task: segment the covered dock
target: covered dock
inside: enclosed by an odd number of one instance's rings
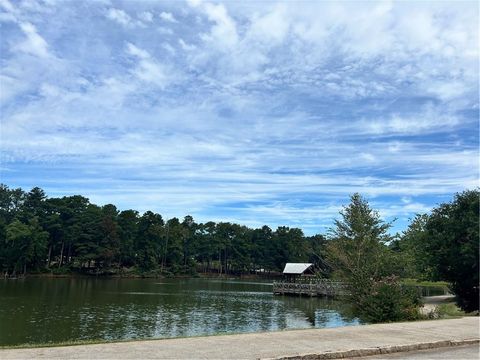
[[[275,281],[273,284],[273,293],[277,295],[295,295],[318,296],[327,296],[331,297],[338,296],[343,296],[349,294],[344,283],[327,279],[321,279],[315,276],[313,264],[309,263],[287,263],[283,271],[284,277],[284,281]]]

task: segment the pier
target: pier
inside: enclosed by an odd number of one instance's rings
[[[292,282],[286,281],[273,282],[273,293],[276,295],[294,295],[317,296],[325,296],[332,297],[348,295],[348,291],[345,283],[325,279],[315,280],[308,279],[309,281]]]

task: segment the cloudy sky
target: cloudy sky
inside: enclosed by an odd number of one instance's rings
[[[394,230],[402,230],[416,212],[427,212],[438,203],[451,200],[453,193],[478,186],[479,106],[479,12],[477,2],[286,2],[120,1],[0,0],[1,110],[1,181],[11,187],[43,187],[49,196],[81,194],[99,204],[114,203],[121,209],[154,210],[166,217],[192,215],[198,221],[233,221],[251,226],[282,225],[301,227],[308,234],[326,231],[351,193],[361,192],[388,221],[397,218]]]

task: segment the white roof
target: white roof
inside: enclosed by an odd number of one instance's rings
[[[303,274],[307,269],[313,265],[312,263],[287,263],[283,271],[284,274]]]

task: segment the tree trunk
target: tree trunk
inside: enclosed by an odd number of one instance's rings
[[[219,250],[219,275],[223,274],[222,273],[222,261],[221,254],[221,250]]]
[[[228,274],[228,265],[227,252],[227,248],[225,248],[224,251],[224,255],[225,265],[224,263],[225,274]]]
[[[52,246],[50,243],[48,253],[47,267],[49,268],[50,266],[51,260]]]
[[[63,258],[64,246],[64,242],[62,242],[62,244],[60,256],[59,267],[58,265],[59,269],[62,265],[63,263]]]

